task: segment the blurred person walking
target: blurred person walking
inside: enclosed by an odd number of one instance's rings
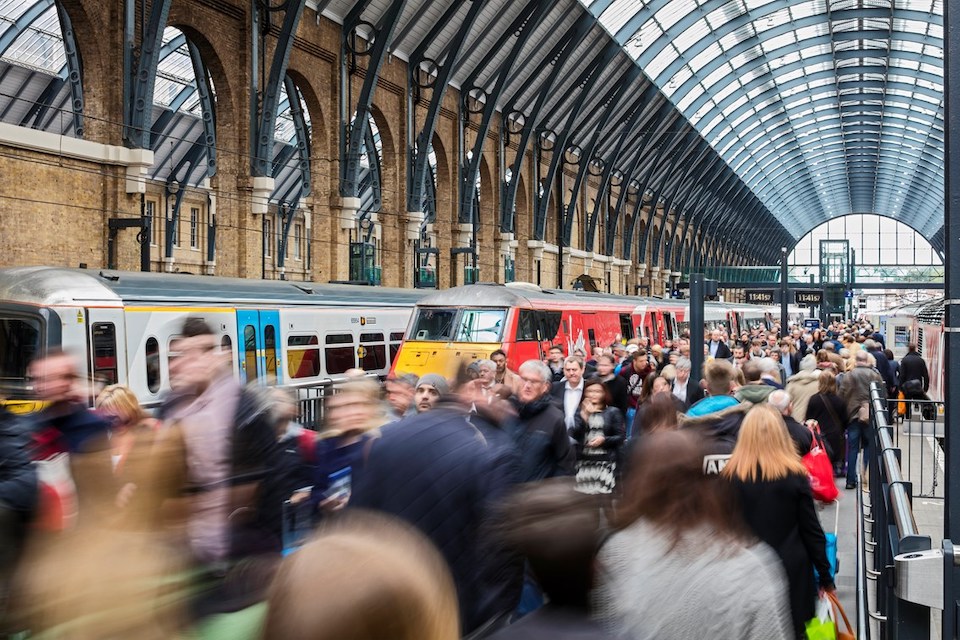
[[[738,497],[744,518],[751,531],[774,550],[780,558],[788,579],[790,608],[793,625],[793,638],[805,638],[804,623],[814,616],[817,593],[813,571],[815,566],[818,572],[820,589],[831,591],[835,590],[829,562],[826,555],[825,538],[816,511],[810,486],[809,474],[789,437],[782,417],[775,407],[768,404],[753,406],[743,421],[736,446],[721,475],[730,481]]]
[[[694,434],[675,431],[650,434],[640,439],[631,466],[633,472],[626,480],[625,492],[614,521],[616,531],[598,552],[597,585],[593,598],[597,617],[615,637],[636,640],[686,640],[692,638],[736,638],[740,640],[784,640],[792,638],[783,572],[773,552],[766,545],[753,543],[731,506],[730,486],[707,477],[702,471],[703,449]]]
[[[623,417],[617,408],[609,405],[609,395],[603,382],[598,376],[584,382],[583,397],[580,408],[576,415],[571,435],[577,444],[577,456],[576,481],[578,490],[588,494],[609,494],[613,492],[619,475],[618,465],[620,450],[625,438],[625,431]]]

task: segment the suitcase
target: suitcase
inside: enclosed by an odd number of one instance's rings
[[[839,566],[837,543],[839,516],[839,502],[835,501],[832,505],[835,505],[835,519],[833,532],[825,532],[826,546],[826,553],[831,569],[832,576],[835,582]],[[815,567],[814,570],[815,577],[819,580],[819,575]]]

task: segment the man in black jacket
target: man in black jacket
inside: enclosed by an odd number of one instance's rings
[[[899,378],[898,383],[906,401],[906,420],[911,418],[912,400],[929,400],[927,393],[929,386],[929,374],[927,366],[924,360],[919,354],[915,343],[908,343],[908,352],[903,358],[900,363]],[[925,417],[931,413],[925,412]]]
[[[551,396],[552,374],[549,368],[538,360],[528,360],[520,366],[520,389],[515,397],[518,419],[512,432],[521,455],[521,482],[537,481],[556,476],[573,474],[575,456],[565,424],[563,411]]]
[[[480,628],[487,629],[503,620],[517,605],[522,584],[522,564],[504,553],[488,536],[490,522],[504,497],[517,478],[516,452],[508,442],[495,436],[491,424],[479,424],[485,418],[469,412],[470,405],[486,408],[479,395],[471,399],[462,393],[465,388],[462,383],[459,396],[445,396],[432,410],[406,418],[383,428],[381,437],[371,446],[364,471],[354,486],[349,507],[378,510],[401,518],[421,530],[437,547],[448,563],[457,589],[463,634],[468,634]],[[559,414],[547,397],[546,402]]]
[[[711,340],[707,343],[708,347],[708,354],[715,359],[719,359],[728,360],[732,357],[732,353],[725,341],[723,341],[722,334],[719,329],[714,329],[711,334]]]

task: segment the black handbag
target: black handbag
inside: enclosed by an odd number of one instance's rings
[[[916,394],[923,393],[923,388],[922,381],[918,379],[912,379],[906,381],[902,384],[901,389],[904,393]]]

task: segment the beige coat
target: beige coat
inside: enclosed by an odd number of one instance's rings
[[[790,378],[786,386],[786,390],[790,396],[793,406],[793,410],[792,415],[798,422],[803,423],[805,419],[806,411],[810,398],[818,393],[819,389],[819,382],[820,370],[812,370],[800,371]]]

